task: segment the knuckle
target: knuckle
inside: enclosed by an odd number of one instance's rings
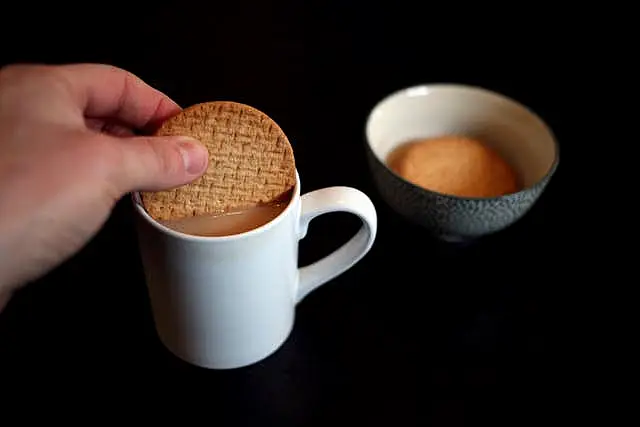
[[[122,154],[112,142],[107,138],[102,137],[102,135],[97,135],[88,137],[78,145],[79,149],[83,151],[79,157],[85,159],[87,165],[93,173],[100,177],[104,177],[109,178],[113,172],[118,170],[120,165],[124,162]]]
[[[19,102],[26,97],[46,97],[62,88],[64,89],[68,83],[64,74],[59,67],[47,65],[21,64],[12,64],[4,67],[0,68],[0,83],[2,99],[6,102]]]
[[[165,176],[174,176],[178,174],[181,174],[184,167],[181,154],[178,147],[174,144],[166,143],[168,142],[154,140],[150,138],[144,138],[144,144],[146,149],[150,151],[156,163],[158,173]]]
[[[0,87],[3,87],[3,89],[13,89],[21,83],[26,74],[30,73],[30,66],[15,64],[13,64],[0,68]]]
[[[9,82],[20,81],[27,78],[31,78],[35,75],[45,74],[51,71],[53,68],[49,66],[43,65],[25,64],[18,63],[14,64],[10,64],[0,68],[0,81],[5,82]]]
[[[29,70],[33,66],[22,64],[12,64],[4,66],[0,69],[0,79],[5,80],[15,78],[20,75]]]
[[[91,160],[87,160],[88,166],[97,177],[118,186],[123,178],[122,171],[125,159],[121,149],[109,138],[102,135],[95,135],[86,140],[81,144],[86,152],[84,158]]]
[[[109,138],[102,135],[96,135],[91,138],[91,144],[85,144],[87,145],[91,145],[94,152],[94,157],[102,163],[119,165],[123,163],[123,154],[116,144]]]

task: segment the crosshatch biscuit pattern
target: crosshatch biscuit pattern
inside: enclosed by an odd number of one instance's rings
[[[212,102],[192,106],[164,122],[155,134],[160,136],[179,135],[194,137],[206,145],[209,151],[209,165],[206,174],[190,184],[167,191],[142,193],[142,202],[149,214],[156,219],[165,220],[207,214],[219,214],[276,201],[289,194],[295,183],[295,163],[291,146],[285,134],[273,120],[263,113],[246,105],[230,102]]]

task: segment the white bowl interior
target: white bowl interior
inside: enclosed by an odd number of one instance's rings
[[[535,114],[520,104],[506,97],[483,89],[459,85],[424,85],[403,90],[390,95],[375,106],[367,121],[366,128],[366,138],[373,152],[382,163],[386,163],[387,155],[399,145],[414,139],[450,135],[463,135],[481,140],[500,154],[517,172],[524,188],[533,186],[549,172],[557,156],[555,138],[546,124]]]

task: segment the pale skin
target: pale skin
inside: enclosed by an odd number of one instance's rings
[[[180,107],[165,95],[128,72],[111,66],[91,64],[60,66],[14,65],[0,69],[0,311],[4,307],[15,290],[45,274],[77,252],[103,225],[117,201],[131,191],[168,189],[193,181],[205,172],[208,160],[206,149],[195,140],[181,137],[134,136],[134,130],[150,130],[161,121],[180,111]]]

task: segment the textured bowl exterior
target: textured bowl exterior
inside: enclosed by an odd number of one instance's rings
[[[383,200],[396,212],[410,221],[424,227],[439,239],[452,242],[463,241],[476,238],[502,230],[513,224],[525,215],[538,199],[553,175],[557,167],[557,159],[548,174],[534,186],[512,194],[496,198],[463,198],[441,194],[423,189],[401,178],[394,173],[376,157],[368,145],[366,149],[368,161],[374,182]]]

